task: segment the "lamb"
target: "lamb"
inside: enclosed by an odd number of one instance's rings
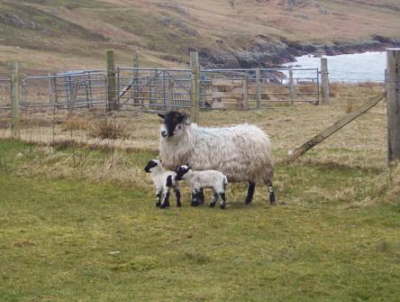
[[[151,177],[155,186],[156,190],[156,196],[158,199],[156,206],[161,208],[165,208],[169,207],[169,199],[170,189],[173,188],[176,196],[177,207],[181,207],[181,195],[178,184],[176,180],[176,173],[173,171],[168,171],[164,169],[159,160],[153,159],[148,162],[148,163],[144,169],[146,173],[151,173]]]
[[[272,184],[273,174],[273,164],[270,139],[267,134],[254,125],[244,124],[223,128],[206,128],[190,123],[188,116],[184,113],[171,111],[165,114],[158,114],[163,120],[160,131],[160,157],[166,169],[173,169],[178,166],[188,164],[195,170],[215,170],[220,171],[227,176],[229,182],[248,182],[249,186],[245,203],[250,204],[253,199],[256,183],[261,182],[268,186],[270,204],[275,204],[275,195]],[[201,199],[192,202],[192,206],[197,205]],[[200,190],[199,197],[203,194]]]
[[[226,186],[228,183],[227,177],[222,173],[218,171],[214,170],[193,171],[191,167],[187,165],[181,165],[176,170],[177,175],[176,180],[186,180],[190,184],[192,192],[192,201],[198,200],[200,196],[200,190],[206,188],[212,188],[214,192],[214,200],[210,203],[210,207],[214,207],[220,197],[221,199],[220,206],[223,210],[226,206],[226,199],[225,194]]]

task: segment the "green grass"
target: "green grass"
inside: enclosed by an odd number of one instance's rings
[[[229,193],[230,206],[224,211],[207,207],[191,208],[188,204],[186,194],[183,208],[172,207],[164,212],[154,207],[152,188],[147,182],[142,185],[134,180],[117,183],[112,180],[97,181],[88,176],[77,178],[79,165],[57,178],[49,167],[70,164],[64,160],[73,154],[86,153],[84,149],[71,149],[57,150],[52,160],[45,160],[50,156],[39,147],[2,139],[0,148],[0,302],[21,301],[397,301],[400,278],[400,209],[399,204],[377,204],[366,207],[351,206],[354,201],[361,201],[373,193],[366,189],[381,171],[306,161],[290,166],[277,166],[276,179],[280,202],[286,202],[286,206],[271,207],[266,204],[264,194],[258,193],[253,205],[246,207],[242,204],[243,186],[233,186]],[[129,164],[140,170],[153,153],[129,153]],[[96,165],[111,154],[97,150],[90,153],[90,165]],[[356,187],[353,193],[339,194],[350,187]],[[34,171],[40,162],[43,172]],[[144,173],[135,177],[146,178]]]

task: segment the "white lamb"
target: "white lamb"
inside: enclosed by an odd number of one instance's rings
[[[272,185],[273,173],[273,164],[270,139],[267,134],[254,125],[245,124],[223,128],[212,128],[200,127],[195,124],[191,124],[186,114],[172,111],[164,115],[158,114],[164,121],[160,130],[160,157],[166,169],[173,169],[178,166],[188,164],[195,170],[215,170],[220,171],[227,176],[229,182],[249,182],[247,197],[245,201],[248,205],[253,199],[256,183],[261,182],[268,186],[270,204],[275,204],[275,196]],[[191,204],[196,206],[201,199],[202,192],[199,192],[200,198]]]
[[[156,206],[161,208],[165,208],[169,207],[169,201],[170,189],[173,188],[176,196],[177,207],[181,207],[181,196],[178,184],[176,180],[176,172],[172,171],[168,171],[163,168],[159,160],[154,159],[149,161],[144,170],[148,173],[151,173],[151,177],[155,186],[156,190],[156,196],[158,199]]]
[[[193,171],[190,166],[184,165],[178,167],[176,171],[177,175],[176,179],[179,180],[183,179],[189,183],[191,187],[192,193],[192,201],[199,203],[198,199],[200,198],[201,190],[205,188],[212,188],[214,192],[214,200],[210,203],[210,207],[214,207],[219,198],[221,198],[220,205],[221,209],[224,209],[226,205],[226,199],[225,194],[226,186],[228,183],[227,177],[222,173],[218,171],[214,170]]]

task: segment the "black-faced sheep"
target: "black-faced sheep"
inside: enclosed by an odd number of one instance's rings
[[[223,210],[226,205],[226,199],[225,194],[226,186],[228,183],[227,177],[222,173],[215,170],[211,170],[193,171],[190,166],[184,165],[178,167],[176,171],[177,175],[176,179],[179,180],[183,179],[189,183],[192,191],[192,202],[199,203],[200,193],[202,189],[208,188],[212,188],[214,192],[214,200],[210,203],[210,207],[214,207],[220,197],[221,199],[220,206]]]
[[[186,114],[174,111],[159,115],[163,120],[160,131],[160,157],[165,167],[169,169],[173,169],[178,166],[188,164],[195,170],[215,170],[220,171],[227,176],[229,182],[248,182],[249,184],[247,196],[245,202],[247,204],[251,203],[254,194],[256,183],[262,182],[268,186],[269,198],[271,204],[275,204],[275,196],[272,185],[273,173],[273,165],[270,140],[267,134],[257,127],[253,125],[243,124],[231,127],[221,128],[212,128],[200,127],[195,124],[191,124]],[[191,204],[196,205],[197,201]]]
[[[156,196],[158,200],[156,204],[157,207],[164,208],[169,207],[169,201],[170,189],[173,188],[176,196],[177,207],[181,207],[181,196],[178,184],[176,180],[176,172],[172,171],[168,171],[163,168],[159,160],[154,159],[149,161],[145,168],[145,172],[150,173],[156,190]]]

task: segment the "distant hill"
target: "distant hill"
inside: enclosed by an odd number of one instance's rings
[[[189,49],[199,49],[203,64],[223,67],[269,65],[288,60],[294,55],[309,52],[347,52],[377,48],[383,43],[392,44],[400,40],[400,1],[396,0],[188,0],[28,0],[22,1],[0,0],[0,70],[5,70],[9,61],[19,60],[31,71],[58,70],[103,67],[105,49],[115,49],[118,56],[118,63],[127,65],[131,63],[133,50],[138,49],[141,65],[178,65],[186,63]]]

